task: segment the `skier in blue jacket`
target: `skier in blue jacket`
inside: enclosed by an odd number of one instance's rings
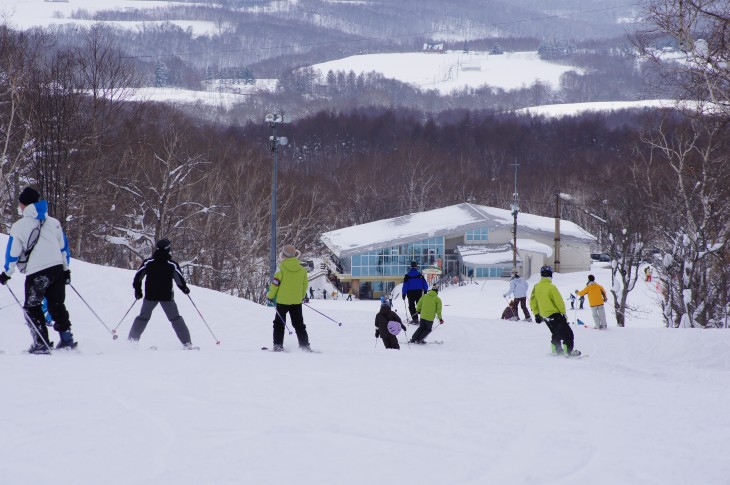
[[[408,307],[411,318],[411,323],[418,324],[419,320],[418,314],[416,308],[417,303],[423,294],[428,291],[428,284],[425,279],[425,278],[418,269],[418,265],[415,261],[411,263],[411,267],[408,273],[404,276],[402,288],[402,296],[404,300],[408,297]]]

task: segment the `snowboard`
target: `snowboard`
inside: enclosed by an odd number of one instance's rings
[[[548,353],[547,356],[552,357],[560,357],[566,360],[578,360],[580,359],[589,357],[589,355],[587,354],[581,354],[580,356],[576,356],[568,358],[564,357],[563,355],[559,354]]]
[[[275,352],[274,350],[266,346],[264,346],[260,348],[262,351]],[[323,352],[316,350],[311,350],[311,352],[304,352],[303,350],[303,353],[314,353],[319,354]],[[277,352],[289,353],[290,351],[287,349],[285,349]]]

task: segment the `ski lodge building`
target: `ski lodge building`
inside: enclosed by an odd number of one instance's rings
[[[510,279],[513,265],[513,215],[509,210],[467,203],[460,204],[344,228],[322,234],[321,240],[330,252],[329,270],[346,292],[351,286],[361,298],[375,298],[388,293],[401,282],[412,261],[417,262],[424,274],[433,273],[432,279],[443,278],[456,281],[491,278]],[[539,271],[541,266],[548,264],[555,267],[556,222],[555,218],[518,213],[517,224],[517,269],[526,279]],[[574,223],[561,219],[559,239],[560,272],[588,271],[591,264],[591,245],[595,244],[596,238]]]

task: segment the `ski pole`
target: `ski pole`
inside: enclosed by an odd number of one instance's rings
[[[47,339],[44,339],[40,332],[33,322],[32,319],[25,308],[21,304],[15,294],[9,286],[7,287],[13,298],[16,302],[23,312],[28,326],[33,329],[50,353],[51,349],[52,350],[49,343],[48,343]]]
[[[409,312],[405,299],[405,297],[402,297],[404,305],[405,313],[407,316],[409,313]],[[409,318],[409,324],[412,320],[412,314]]]
[[[410,344],[409,339],[407,333],[407,329],[405,329],[404,332],[405,332],[406,340],[407,345],[410,350]]]
[[[338,323],[338,326],[342,326],[342,323],[335,320],[321,312],[320,312],[309,305],[305,303],[304,304],[304,305],[328,319],[336,323]]]
[[[98,315],[92,308],[88,303],[75,288],[73,285],[69,284],[69,285],[72,289],[87,307],[97,319],[110,333],[110,334],[114,335],[114,333],[102,320]]]
[[[118,339],[118,335],[116,334],[117,330],[124,320],[136,303],[137,299],[135,299],[132,304],[121,319],[120,320],[116,327],[112,330],[113,338],[114,340]]]
[[[292,335],[293,333],[288,326],[288,325],[285,320],[278,311],[279,310],[275,307],[274,307],[277,315],[282,322],[285,326],[286,330],[287,330],[289,335]]]
[[[204,323],[213,337],[216,342],[216,345],[220,345],[220,342],[216,337],[200,311],[188,293],[187,295],[196,310]]]

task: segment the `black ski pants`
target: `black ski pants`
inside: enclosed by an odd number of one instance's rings
[[[70,330],[71,326],[68,312],[65,306],[65,277],[62,265],[57,265],[26,276],[25,283],[25,302],[24,307],[29,318],[28,324],[35,344],[41,344],[38,334],[39,333],[48,345],[49,339],[45,317],[42,310],[42,301],[46,298],[48,311],[54,322],[54,329],[60,333]],[[32,329],[31,324],[38,330],[38,333]]]
[[[172,326],[178,338],[183,345],[191,344],[191,338],[189,330],[182,316],[180,316],[175,300],[161,301],[144,299],[140,313],[135,319],[129,332],[128,339],[134,341],[138,341],[145,329],[151,317],[152,312],[159,303]]]
[[[561,313],[556,313],[545,319],[545,322],[551,332],[551,342],[558,354],[562,354],[564,350],[560,342],[565,345],[568,353],[572,352],[574,345],[574,334],[565,317]]]
[[[400,347],[397,336],[390,333],[387,327],[387,323],[385,323],[377,326],[379,336],[380,336],[386,349],[400,349]]]
[[[422,319],[421,318],[419,326],[416,330],[412,336],[411,341],[414,342],[423,341],[431,333],[434,322],[430,320]]]
[[[409,313],[413,322],[417,323],[419,320],[419,316],[416,309],[417,302],[419,301],[423,293],[422,290],[409,290],[406,294],[408,301],[408,307]]]
[[[289,314],[292,325],[297,335],[299,346],[309,346],[309,341],[306,326],[303,321],[302,304],[285,305],[276,303],[276,315],[273,322],[273,345],[283,345],[285,330],[285,325],[287,313]]]

